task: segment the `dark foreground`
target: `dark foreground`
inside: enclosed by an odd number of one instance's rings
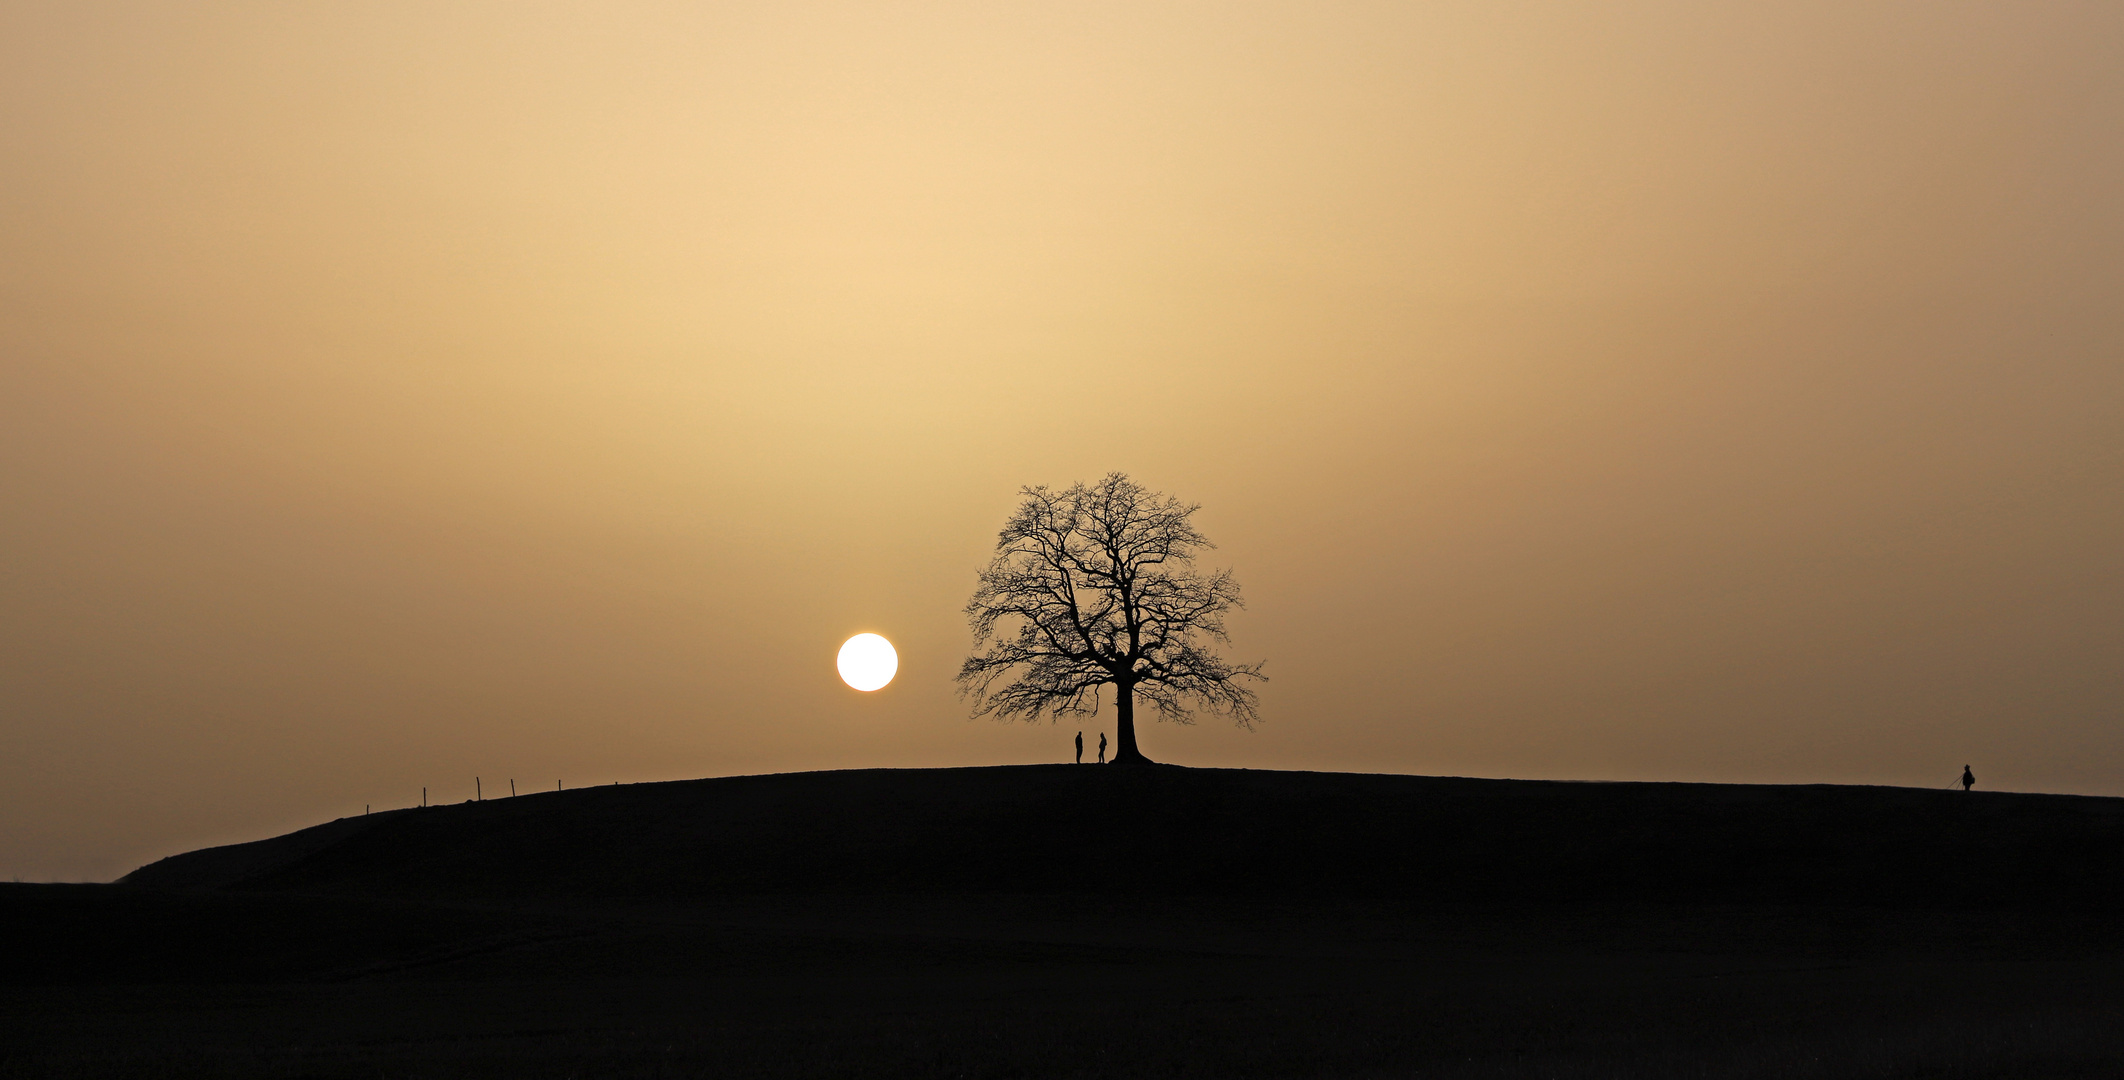
[[[167,859],[114,886],[0,886],[8,955],[0,985],[0,1076],[346,1077],[741,1076],[2112,1077],[2124,1074],[2124,800],[1882,789],[1559,784],[1205,770],[1050,768],[804,774],[587,790],[351,819],[271,841]]]

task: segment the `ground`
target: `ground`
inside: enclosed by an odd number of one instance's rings
[[[1897,1077],[2118,1076],[2124,1069],[2124,925],[2114,912],[2124,801],[1860,788],[1598,785],[1091,766],[803,774],[601,789],[351,819],[264,843],[170,859],[113,886],[0,885],[0,913],[15,945],[0,992],[0,1077],[964,1076]]]

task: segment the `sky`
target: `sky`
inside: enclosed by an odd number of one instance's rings
[[[1246,593],[1226,656],[1266,664],[1259,727],[1145,725],[1145,753],[1184,765],[1540,778],[1946,786],[1970,763],[1981,788],[2124,795],[2124,7],[2102,3],[868,3],[0,3],[0,876],[105,881],[160,856],[378,809],[570,786],[812,769],[1053,763],[1112,724],[972,721],[952,679],[972,644],[962,610],[1022,485],[1064,486],[1117,470],[1185,500]],[[866,630],[894,641],[899,677],[867,695],[835,677],[839,643]]]

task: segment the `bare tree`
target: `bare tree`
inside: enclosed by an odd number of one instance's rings
[[[1013,719],[1097,714],[1101,686],[1113,685],[1117,712],[1117,763],[1149,763],[1137,747],[1134,725],[1136,699],[1140,696],[1165,720],[1190,724],[1189,704],[1229,716],[1246,729],[1258,720],[1254,693],[1244,682],[1264,679],[1260,664],[1231,665],[1213,653],[1213,643],[1228,643],[1224,614],[1244,604],[1229,570],[1198,571],[1194,554],[1215,547],[1189,522],[1197,507],[1143,488],[1118,471],[1093,484],[1055,492],[1043,486],[1023,488],[1025,499],[1000,531],[995,559],[979,574],[977,589],[965,609],[975,638],[975,652],[961,665],[960,694],[974,698],[974,715]]]

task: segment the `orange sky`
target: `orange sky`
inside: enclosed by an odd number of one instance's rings
[[[1969,762],[1986,788],[2124,793],[2124,9],[2108,4],[803,4],[0,4],[0,875],[102,880],[165,853],[473,791],[815,768],[1063,761],[1075,729],[969,722],[950,680],[969,644],[960,610],[1019,484],[1086,481],[1115,468],[1190,500],[1249,595],[1231,656],[1268,661],[1261,729],[1147,727],[1145,752],[1175,763],[1537,777],[1946,784]],[[864,629],[897,643],[900,678],[867,697],[837,682],[834,650]]]

